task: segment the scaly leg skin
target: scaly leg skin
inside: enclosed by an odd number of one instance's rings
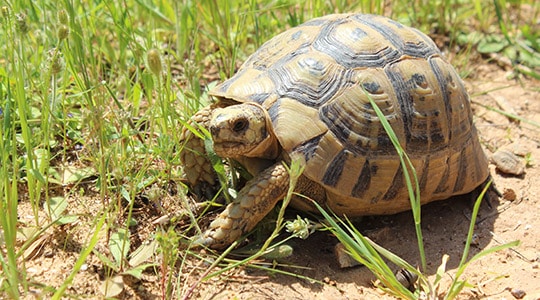
[[[192,192],[198,197],[212,198],[216,190],[216,186],[218,183],[217,176],[206,154],[204,140],[199,138],[188,128],[184,127],[181,134],[180,140],[183,147],[180,157],[188,183]],[[212,112],[216,106],[210,105],[198,111],[187,123],[197,130],[201,126],[208,129]]]
[[[222,213],[211,223],[209,227],[194,243],[216,249],[222,249],[231,244],[244,234],[250,231],[271,211],[278,201],[284,197],[288,189],[289,183],[289,175],[283,163],[279,162],[268,168],[250,180],[242,190],[238,194],[234,202],[230,203]]]

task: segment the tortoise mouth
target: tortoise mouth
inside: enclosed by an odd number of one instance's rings
[[[213,148],[215,153],[219,156],[224,157],[236,157],[240,156],[254,148],[254,145],[247,144],[242,142],[234,141],[222,141],[214,144]]]

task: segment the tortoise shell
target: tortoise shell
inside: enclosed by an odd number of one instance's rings
[[[360,14],[337,14],[315,19],[277,35],[250,56],[234,76],[209,92],[213,96],[238,102],[256,102],[267,110],[286,160],[295,155],[302,155],[306,162],[303,175],[325,190],[327,205],[337,213],[356,215],[396,213],[410,208],[404,176],[398,155],[369,101],[370,96],[382,111],[395,132],[401,145],[409,156],[416,170],[423,203],[470,192],[484,182],[488,175],[488,162],[478,140],[468,95],[458,74],[444,58],[432,40],[420,31],[381,16]],[[299,200],[294,205],[301,209],[311,210],[310,205]]]

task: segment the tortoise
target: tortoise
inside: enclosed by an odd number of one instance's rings
[[[287,193],[290,178],[286,165],[298,160],[304,169],[294,191],[307,196],[337,214],[353,216],[392,214],[411,209],[399,156],[370,103],[370,98],[376,103],[395,132],[400,144],[408,155],[417,173],[422,204],[472,192],[488,178],[488,161],[481,147],[473,121],[470,99],[457,72],[445,59],[433,41],[420,31],[382,16],[366,14],[334,14],[314,19],[281,33],[265,43],[245,61],[233,77],[216,86],[208,93],[218,101],[194,114],[180,135],[184,145],[181,158],[190,188],[198,194],[210,191],[219,183],[204,147],[204,141],[187,128],[201,126],[211,133],[215,155],[238,162],[253,176],[238,193],[236,197],[197,239],[197,243],[217,249],[224,248],[252,229]],[[303,197],[295,197],[290,204],[300,210],[317,212],[315,206]]]

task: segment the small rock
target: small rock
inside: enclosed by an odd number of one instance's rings
[[[334,252],[338,262],[340,268],[347,268],[356,266],[360,265],[360,263],[350,256],[347,252],[344,245],[340,243],[338,243],[334,248]]]
[[[332,280],[328,277],[324,277],[323,282],[329,285],[333,286],[337,286],[337,283],[333,280]]]
[[[510,291],[513,297],[517,299],[521,299],[525,297],[526,293],[526,292],[520,289],[514,288],[510,290]]]
[[[403,286],[411,291],[415,291],[415,285],[418,279],[418,275],[409,271],[405,269],[400,269],[395,273],[396,278]]]
[[[525,165],[524,161],[512,152],[506,149],[499,149],[492,155],[491,160],[496,166],[499,171],[508,174],[517,175],[521,175],[525,173]]]
[[[531,151],[530,150],[528,146],[527,146],[523,143],[518,141],[508,145],[507,149],[509,149],[515,154],[521,157],[525,157],[530,154]]]
[[[473,234],[471,241],[471,243],[470,244],[474,246],[479,246],[480,244],[480,239],[478,235],[477,234]]]
[[[513,202],[514,201],[517,199],[517,196],[514,190],[510,188],[505,188],[502,195],[505,200]]]

